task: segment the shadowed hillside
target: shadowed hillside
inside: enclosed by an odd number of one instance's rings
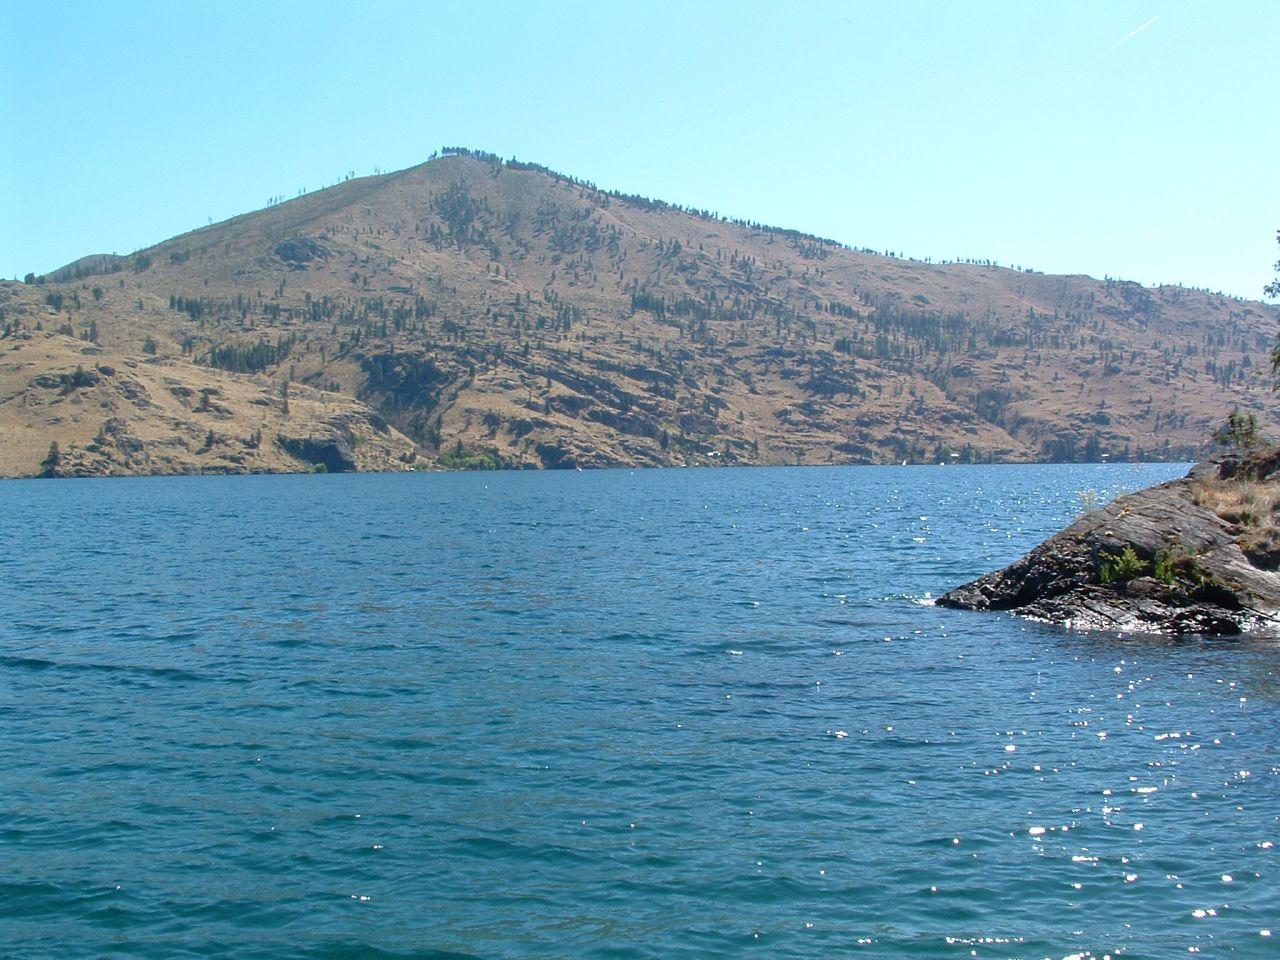
[[[6,475],[443,467],[550,467],[730,463],[830,463],[1195,458],[1231,406],[1257,413],[1266,433],[1279,430],[1263,365],[1280,324],[1275,307],[1187,289],[1035,273],[969,263],[930,264],[847,248],[827,240],[607,192],[541,168],[463,150],[398,173],[354,180],[172,239],[128,257],[91,256],[26,284],[0,284],[0,472]],[[54,440],[59,458],[42,468]]]

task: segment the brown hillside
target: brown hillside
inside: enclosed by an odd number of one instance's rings
[[[1258,414],[1265,432],[1280,431],[1262,363],[1280,326],[1275,307],[1186,289],[1034,273],[968,263],[930,264],[855,250],[802,234],[723,220],[636,197],[615,196],[536,167],[471,154],[448,155],[395,174],[359,179],[172,239],[129,257],[89,256],[32,284],[0,284],[0,474],[34,475],[55,439],[70,473],[126,473],[511,465],[542,467],[711,463],[830,463],[955,460],[1196,458],[1204,453],[1214,426],[1234,404]],[[287,415],[280,394],[287,380],[291,399]]]

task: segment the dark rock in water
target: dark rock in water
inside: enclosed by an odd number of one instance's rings
[[[1273,503],[1280,503],[1280,482],[1268,479],[1280,461],[1280,452],[1274,451],[1244,459],[1226,458],[1197,465],[1186,477],[1120,497],[1109,506],[1086,515],[1009,566],[946,593],[938,602],[942,606],[974,610],[1009,610],[1030,618],[1076,628],[1155,633],[1228,635],[1249,631],[1280,631],[1280,576],[1269,561],[1279,542]]]

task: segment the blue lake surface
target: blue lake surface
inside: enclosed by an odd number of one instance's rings
[[[25,958],[898,957],[1280,957],[1280,645],[1264,639],[1167,641],[1069,632],[1008,617],[936,609],[928,597],[1015,558],[1080,512],[1082,489],[1103,498],[1186,472],[1185,465],[810,468],[0,482],[0,955]]]

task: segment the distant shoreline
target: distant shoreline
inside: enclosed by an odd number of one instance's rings
[[[716,471],[779,469],[867,469],[1021,467],[1090,466],[1192,466],[1198,461],[1173,459],[1168,460],[1118,461],[999,461],[986,463],[862,463],[794,464],[725,464],[605,466],[574,468],[539,468],[461,469],[435,468],[395,470],[337,471],[295,471],[273,470],[234,472],[103,474],[52,477],[40,476],[0,476],[0,481],[142,480],[147,479],[243,478],[247,477],[386,476],[417,474],[441,475],[539,474],[556,475],[580,473],[631,472],[664,472],[697,470]]]

